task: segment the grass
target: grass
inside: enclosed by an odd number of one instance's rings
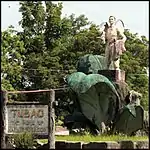
[[[137,141],[141,141],[148,140],[148,136],[139,136],[141,137],[134,136],[130,137],[126,136],[115,135],[107,136],[106,135],[96,136],[87,135],[83,136],[70,135],[68,136],[56,136],[56,141],[64,140],[65,141],[81,141],[85,142],[100,141],[117,141],[128,140]],[[40,142],[45,143],[49,142],[48,141],[47,139],[41,139]]]

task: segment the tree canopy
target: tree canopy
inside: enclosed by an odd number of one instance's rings
[[[45,89],[61,87],[63,85],[62,78],[66,75],[76,71],[76,63],[80,56],[91,53],[92,54],[103,55],[104,53],[105,46],[101,40],[97,38],[99,35],[99,26],[90,22],[86,16],[82,14],[76,17],[74,13],[67,17],[62,17],[62,10],[63,6],[62,3],[55,4],[50,1],[21,1],[19,10],[22,14],[22,18],[19,23],[23,30],[22,32],[16,31],[12,26],[8,28],[8,30],[2,32],[2,37],[1,50],[2,58],[1,62],[2,66],[1,74],[2,82],[2,90],[14,90]],[[148,60],[149,59],[148,52],[148,41],[145,36],[138,37],[138,35],[130,32],[129,30],[125,30],[125,34],[127,38],[126,45],[127,50],[121,57],[121,69],[126,72],[126,82],[129,84],[130,88],[142,93],[143,95],[142,105],[146,108],[148,108],[148,79],[145,68],[149,67]]]

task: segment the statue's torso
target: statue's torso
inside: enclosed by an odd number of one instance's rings
[[[105,34],[107,35],[105,36],[107,41],[108,42],[112,42],[113,40],[117,40],[117,30],[116,26],[111,26],[113,27],[108,27]]]

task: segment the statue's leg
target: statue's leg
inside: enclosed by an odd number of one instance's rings
[[[108,70],[111,63],[111,53],[109,45],[106,45],[105,54],[106,60],[107,68]]]
[[[114,61],[114,66],[115,70],[120,70],[119,66],[120,62],[120,58],[118,58],[118,59]]]
[[[118,49],[119,51],[118,45],[119,47],[118,42],[117,40],[115,45],[114,43],[113,52],[113,61],[114,69],[116,70],[120,70],[119,68],[120,60],[119,53]]]

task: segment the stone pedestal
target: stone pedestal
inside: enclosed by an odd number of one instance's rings
[[[105,76],[106,77],[111,81],[117,82],[118,81],[126,82],[125,81],[125,71],[121,70],[99,70],[98,73]]]

